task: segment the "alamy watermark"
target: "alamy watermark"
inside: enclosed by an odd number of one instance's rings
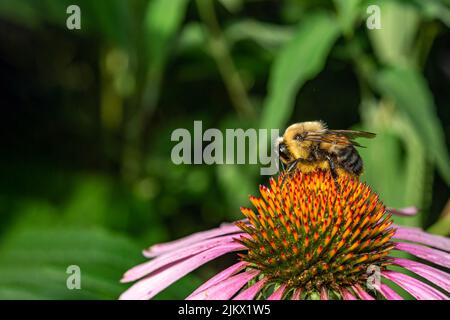
[[[66,272],[69,275],[66,280],[66,286],[69,290],[73,290],[77,289],[77,290],[81,289],[81,270],[79,266],[77,265],[71,265],[67,267]]]
[[[380,290],[381,282],[381,270],[379,266],[375,265],[369,265],[369,266],[366,271],[366,272],[368,276],[366,281],[366,285],[369,290]]]
[[[380,29],[382,29],[381,20],[381,10],[379,6],[377,5],[371,5],[367,7],[367,14],[369,15],[366,21],[366,25],[369,30]]]
[[[66,20],[66,27],[70,30],[80,30],[81,28],[81,10],[79,6],[77,5],[71,5],[67,7],[66,12],[69,15]]]
[[[66,27],[70,30],[81,30],[81,8],[77,5],[71,4],[66,9],[66,13],[69,15],[66,20]],[[368,15],[366,22],[366,26],[369,30],[380,29],[382,28],[381,23],[381,11],[380,6],[376,5],[368,5],[366,12]]]
[[[201,121],[194,121],[193,137],[190,130],[183,128],[179,128],[173,131],[171,135],[171,141],[179,142],[172,148],[171,157],[174,164],[205,164],[209,165],[216,164],[220,165],[225,164],[261,164],[260,171],[261,175],[275,175],[278,171],[278,157],[276,151],[276,140],[279,136],[279,129],[273,129],[269,130],[265,129],[226,129],[224,133],[218,129],[214,128],[209,128],[203,132],[203,126]]]

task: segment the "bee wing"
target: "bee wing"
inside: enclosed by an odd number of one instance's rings
[[[348,130],[328,130],[329,132],[337,135],[341,135],[347,137],[352,140],[359,137],[369,138],[373,138],[377,135],[374,133],[364,131]]]
[[[373,138],[377,135],[373,133],[363,131],[345,130],[325,130],[322,132],[315,132],[308,135],[305,140],[316,142],[322,142],[343,145],[349,145],[351,144],[358,147],[365,147],[353,140],[358,137]]]
[[[344,145],[348,145],[351,144],[350,140],[343,136],[340,136],[325,132],[323,133],[314,133],[308,134],[305,138],[306,141],[318,142],[318,143],[322,142],[336,144]]]

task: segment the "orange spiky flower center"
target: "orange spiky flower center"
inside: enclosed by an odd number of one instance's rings
[[[250,263],[250,266],[257,269],[274,284],[284,284],[289,288],[298,288],[306,292],[319,292],[324,289],[337,291],[342,287],[365,283],[367,279],[369,265],[384,268],[390,263],[387,256],[393,246],[390,240],[395,231],[391,226],[392,222],[391,215],[386,213],[385,207],[376,194],[365,184],[354,178],[343,176],[338,177],[338,190],[334,180],[328,172],[317,171],[309,174],[298,172],[288,177],[281,190],[282,174],[275,180],[270,178],[270,187],[260,186],[261,198],[251,196],[250,200],[257,211],[247,208],[241,208],[242,213],[248,218],[248,222],[239,222],[238,226],[250,236],[237,240],[248,248],[247,252],[241,255],[241,259]]]

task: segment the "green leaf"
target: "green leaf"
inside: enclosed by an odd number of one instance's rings
[[[440,20],[448,27],[450,27],[450,10],[449,6],[450,4],[447,0],[447,4],[444,4],[440,1],[429,0],[425,1],[421,0],[416,0],[415,3],[419,5],[421,8],[424,14],[425,15],[432,18],[436,18]]]
[[[219,0],[219,1],[228,11],[232,13],[236,13],[240,11],[242,9],[243,5],[243,0]]]
[[[179,37],[177,41],[176,48],[178,54],[183,53],[184,50],[196,49],[200,47],[205,46],[207,41],[203,27],[202,23],[194,22],[189,22],[191,23],[186,23],[183,27]]]
[[[422,143],[427,149],[430,156],[431,160],[435,162],[440,173],[449,186],[450,184],[450,160],[448,151],[446,147],[444,134],[442,126],[436,114],[432,95],[428,87],[424,78],[416,71],[412,69],[390,68],[382,71],[377,75],[376,82],[380,91],[386,96],[392,98],[395,102],[396,106],[402,110],[410,119]]]
[[[444,212],[443,216],[435,223],[427,229],[428,232],[444,236],[449,236],[450,234],[450,211],[446,211],[448,212]]]
[[[264,105],[261,122],[261,128],[280,128],[286,123],[293,110],[296,94],[306,81],[317,75],[323,67],[330,49],[340,33],[336,25],[336,21],[330,16],[324,13],[318,12],[310,15],[301,22],[292,40],[286,44],[276,58],[273,64],[269,80],[268,89],[269,93]]]
[[[160,83],[163,71],[170,52],[171,44],[176,34],[179,30],[182,22],[184,18],[188,0],[173,0],[169,1],[163,0],[151,0],[147,5],[144,22],[145,37],[148,63],[147,70],[147,77],[145,85],[143,106],[144,105],[151,109],[155,106],[157,100]]]
[[[281,26],[277,24],[267,23],[252,19],[241,19],[224,26],[223,33],[229,47],[232,48],[237,42],[248,40],[253,41],[266,50],[272,52],[276,51],[293,37],[294,31],[291,26]],[[200,48],[206,46],[207,39],[203,24],[195,22],[190,22],[184,25],[177,42],[177,50],[181,51],[196,48]]]
[[[67,202],[64,212],[65,219],[70,222],[75,222],[79,225],[87,226],[92,225],[107,225],[107,222],[110,218],[111,209],[109,206],[110,201],[113,197],[111,188],[112,183],[101,177],[89,176],[84,176],[75,183],[74,190]]]
[[[427,164],[426,149],[416,131],[414,125],[410,119],[404,116],[398,115],[393,122],[393,126],[403,143],[405,153],[404,158],[404,167],[403,194],[404,206],[409,206],[414,205],[420,209],[421,214],[413,217],[396,217],[396,222],[405,225],[412,225],[423,226],[424,221],[423,216],[429,212],[431,194],[430,193],[432,189],[432,179],[428,176],[432,171]]]
[[[150,68],[161,69],[169,52],[171,41],[178,30],[184,17],[185,12],[188,1],[184,0],[175,0],[171,1],[159,0],[154,0],[149,2],[146,10],[145,21],[144,20],[145,26],[146,38],[149,50]]]
[[[292,39],[293,34],[293,30],[291,27],[281,26],[274,24],[266,23],[251,19],[244,19],[231,24],[224,29],[224,34],[227,39],[227,43],[232,46],[236,42],[249,39],[255,42],[265,49],[269,49],[277,48],[283,45],[287,42]]]
[[[119,283],[121,276],[127,269],[140,262],[140,248],[126,238],[100,229],[82,229],[67,227],[44,227],[36,226],[21,226],[10,231],[7,237],[3,240],[0,250],[0,298],[29,299],[114,299],[128,287]],[[76,265],[80,267],[81,273],[81,290],[68,290],[66,283],[69,274],[65,272],[70,265]]]
[[[420,17],[416,8],[409,3],[388,0],[390,1],[376,1],[371,4],[376,4],[380,6],[381,12],[381,29],[368,30],[369,37],[374,47],[376,55],[384,63],[390,65],[412,65],[411,56],[411,52],[413,48],[414,41],[420,21]]]
[[[102,41],[108,40],[111,43],[119,46],[123,48],[130,48],[131,23],[132,19],[130,11],[130,3],[119,0],[98,0],[94,1],[84,0],[79,4],[82,17],[82,26],[81,30],[88,27],[91,31],[98,30],[107,38]]]
[[[431,187],[431,180],[427,179],[426,152],[410,120],[387,103],[374,104],[368,101],[364,101],[363,107],[364,127],[359,129],[375,132],[378,136],[374,139],[364,141],[365,148],[358,149],[364,161],[364,174],[362,178],[379,194],[382,200],[387,206],[399,208],[413,205],[422,209],[422,214],[412,217],[394,217],[396,223],[413,226],[422,226],[422,215],[427,212],[429,206],[427,192]]]
[[[353,26],[361,13],[361,0],[334,0],[337,11],[337,18],[341,26],[342,30],[345,34],[353,34]]]

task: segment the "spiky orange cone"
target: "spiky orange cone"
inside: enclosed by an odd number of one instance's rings
[[[301,289],[304,296],[319,294],[338,293],[341,288],[360,284],[365,286],[371,265],[383,269],[390,262],[386,257],[394,246],[390,240],[395,231],[392,227],[391,215],[387,213],[383,204],[379,201],[378,196],[366,185],[354,179],[342,176],[337,180],[341,190],[337,192],[335,183],[329,173],[321,171],[306,175],[298,172],[288,179],[280,190],[282,176],[278,177],[278,181],[270,179],[270,188],[260,186],[261,198],[249,197],[256,209],[256,213],[250,208],[241,208],[242,213],[247,217],[250,223],[238,222],[238,226],[251,237],[243,237],[238,241],[248,248],[247,252],[240,255],[242,260],[248,262],[250,266],[261,271],[261,277],[268,278],[267,284],[286,284],[285,295],[292,295],[295,289]]]

